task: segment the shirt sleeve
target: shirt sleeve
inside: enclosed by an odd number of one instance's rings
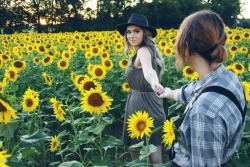
[[[190,119],[190,127],[189,131],[190,133],[190,137],[185,139],[189,140],[191,140],[186,143],[190,143],[189,148],[191,155],[191,163],[193,167],[198,167],[196,166],[203,167],[207,166],[212,167],[217,167],[221,165],[222,164],[223,152],[225,146],[226,140],[226,132],[222,118],[218,116],[210,116],[206,114],[201,114],[208,112],[201,108],[199,113],[195,114],[191,114]]]
[[[190,100],[191,100],[194,95],[194,92],[193,91],[195,87],[195,82],[193,82],[187,85],[185,85],[181,87],[179,92],[178,93],[178,101],[182,104],[188,104]]]

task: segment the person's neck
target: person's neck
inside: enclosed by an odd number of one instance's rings
[[[221,64],[222,63],[215,63],[209,64],[205,59],[201,58],[202,59],[196,59],[196,62],[193,63],[195,63],[194,68],[195,66],[194,70],[197,72],[200,79],[204,77],[204,76],[208,74],[212,71],[216,70]]]

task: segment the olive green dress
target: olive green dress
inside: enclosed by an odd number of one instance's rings
[[[163,101],[161,98],[157,97],[155,93],[153,91],[150,84],[148,83],[144,77],[142,69],[136,68],[134,65],[134,61],[137,55],[135,55],[131,60],[128,65],[125,72],[126,78],[131,89],[131,91],[129,95],[127,100],[124,118],[123,135],[123,137],[122,137],[124,145],[130,146],[140,142],[143,140],[132,139],[129,137],[127,129],[127,123],[129,116],[136,113],[139,110],[143,111],[147,111],[149,114],[154,120],[154,128],[152,128],[152,130],[155,128],[163,125],[166,118],[163,106]],[[152,144],[156,146],[162,144],[162,138],[163,134],[162,129],[161,129],[151,135],[150,140],[150,144]],[[157,64],[154,58],[152,56],[152,65],[153,69],[157,72],[158,77],[160,80],[160,68]]]

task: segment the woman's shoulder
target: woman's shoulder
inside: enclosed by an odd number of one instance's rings
[[[139,48],[137,52],[137,54],[138,56],[143,55],[143,56],[147,55],[151,55],[152,57],[152,52],[150,48],[147,46],[143,46]]]

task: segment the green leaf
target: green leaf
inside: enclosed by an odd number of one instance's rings
[[[109,136],[107,140],[104,140],[104,144],[108,146],[112,146],[123,145],[122,141],[121,140],[116,138],[113,136]]]
[[[142,142],[132,145],[128,148],[130,152],[131,151],[138,150],[138,148],[142,148],[144,145],[144,141],[143,140]]]
[[[146,146],[141,149],[140,153],[141,155],[139,157],[140,161],[141,160],[145,158],[151,154],[152,153],[157,151],[157,147],[151,144],[148,146]],[[147,154],[147,147],[149,149]]]
[[[35,134],[29,135],[25,135],[21,136],[21,141],[27,143],[33,143],[43,140],[49,140],[52,138],[43,132],[39,130],[34,133]]]
[[[101,133],[109,123],[102,122],[97,125],[94,125],[87,128],[84,130],[88,130],[88,131],[93,133],[97,135]]]
[[[80,162],[73,160],[74,161],[65,162],[59,165],[58,167],[84,167],[83,164],[80,163]]]
[[[14,133],[18,126],[19,121],[15,121],[11,122],[6,124],[7,123],[1,123],[0,126],[0,136],[6,137],[9,138],[13,137]]]

